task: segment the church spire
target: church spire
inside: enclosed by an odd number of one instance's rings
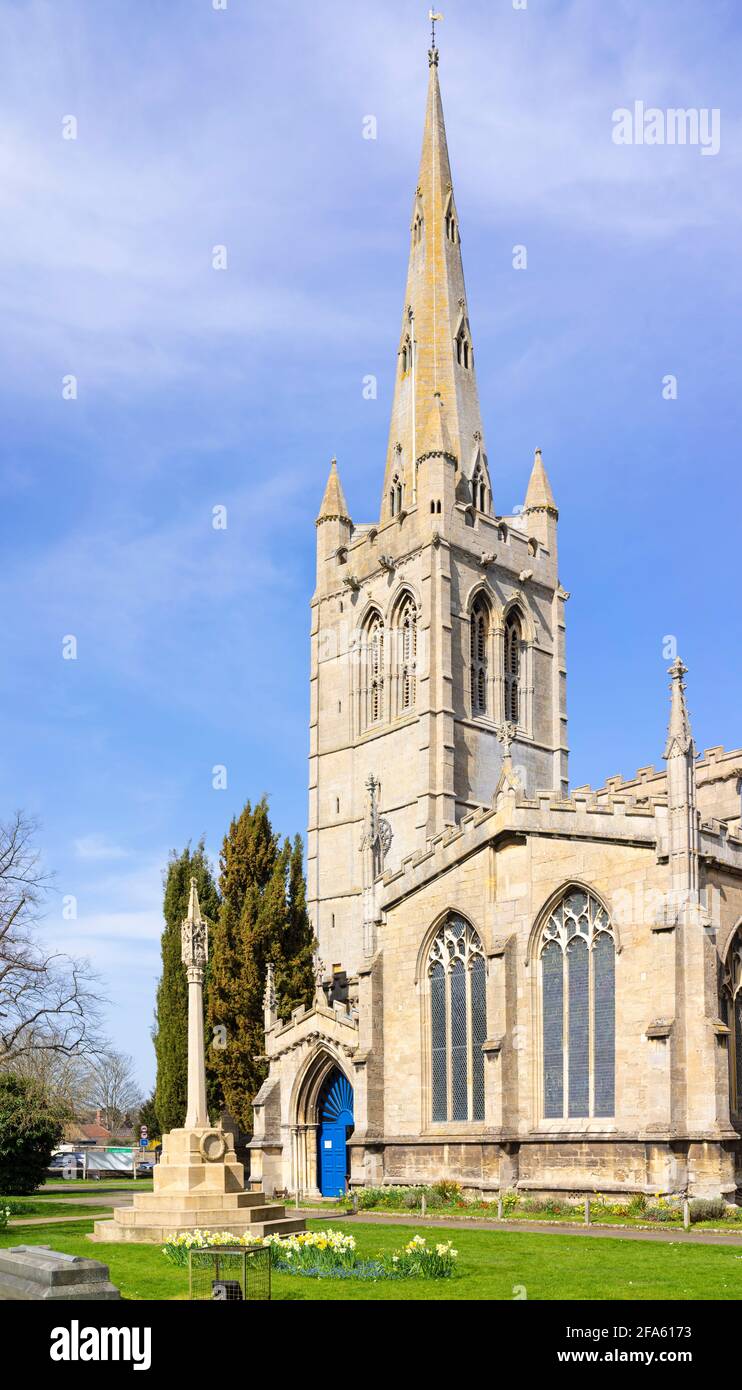
[[[382,521],[394,516],[400,484],[405,511],[417,501],[418,476],[426,458],[441,452],[441,438],[447,439],[458,470],[457,482],[471,478],[475,468],[486,474],[481,420],[462,262],[458,214],[454,196],[438,73],[438,50],[434,42],[429,52],[429,83],[418,181],[413,201],[410,252],[382,504]],[[460,487],[460,495],[469,501],[469,489]]]

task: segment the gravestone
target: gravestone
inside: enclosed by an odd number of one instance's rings
[[[55,1251],[46,1246],[33,1246],[21,1245],[0,1250],[0,1301],[95,1300],[117,1300],[121,1298],[120,1292],[109,1280],[108,1266],[96,1260]]]

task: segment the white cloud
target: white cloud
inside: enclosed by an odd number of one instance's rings
[[[128,851],[122,847],[108,842],[104,836],[98,833],[92,833],[74,840],[74,846],[75,854],[78,859],[97,861],[106,861],[122,859],[128,857]]]

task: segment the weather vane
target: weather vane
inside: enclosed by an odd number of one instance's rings
[[[442,21],[444,17],[442,13],[436,12],[432,9],[429,10],[429,18],[431,22],[431,46],[434,51],[436,47],[436,39],[435,26],[437,22]]]

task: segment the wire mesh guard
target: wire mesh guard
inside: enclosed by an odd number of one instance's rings
[[[193,1249],[189,1252],[189,1299],[199,1301],[268,1301],[271,1297],[271,1248],[221,1248]]]

